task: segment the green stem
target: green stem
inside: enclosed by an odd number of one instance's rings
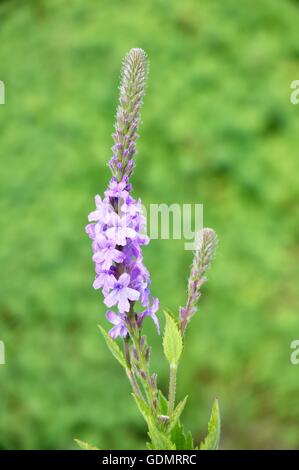
[[[134,393],[138,396],[143,400],[144,400],[144,398],[141,391],[139,386],[136,380],[133,372],[131,366],[131,362],[129,348],[129,344],[127,339],[125,339],[124,342],[124,352],[127,365],[126,372],[131,385]]]
[[[177,366],[177,364],[173,363],[171,364],[170,365],[170,370],[169,391],[169,395],[168,410],[168,414],[171,421],[172,418],[175,404],[176,386]]]
[[[156,415],[155,398],[151,385],[151,378],[147,362],[144,354],[141,349],[140,342],[141,338],[140,333],[136,334],[136,331],[132,325],[128,324],[127,328],[128,328],[131,340],[139,358],[139,365],[140,369],[144,372],[145,376],[143,377],[140,376],[139,379],[140,380],[149,405],[154,415]],[[131,378],[129,377],[130,381],[135,390],[137,385],[139,390],[139,394],[145,402],[134,373],[131,368]],[[133,316],[133,308],[134,304],[132,302],[131,306],[130,313],[131,319]]]
[[[134,376],[134,375],[131,370],[127,369],[127,375],[131,384],[132,388],[134,393],[138,396],[144,401],[145,401],[143,395],[137,382]]]
[[[131,369],[131,362],[129,348],[129,342],[127,338],[125,338],[124,341],[124,353],[126,362],[129,369]]]
[[[140,338],[137,338],[133,337],[133,342],[140,358],[140,365],[146,377],[142,380],[145,386],[149,401],[149,404],[154,414],[156,414],[155,405],[155,399],[151,385],[150,376],[150,375],[147,363],[143,353],[142,352],[140,346]]]

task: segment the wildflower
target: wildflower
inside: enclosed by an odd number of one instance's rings
[[[118,308],[120,313],[129,312],[130,308],[129,300],[134,301],[138,300],[140,293],[136,290],[129,287],[130,277],[127,273],[123,273],[114,283],[111,292],[105,297],[104,302],[107,307],[111,307],[114,305],[118,304]]]
[[[120,263],[122,262],[124,256],[120,251],[116,249],[116,243],[114,240],[107,238],[103,235],[97,236],[96,243],[96,250],[97,250],[93,256],[93,261],[101,265],[103,270],[108,270],[112,266],[113,262]]]
[[[99,326],[110,350],[118,361],[125,369],[132,388],[134,398],[149,427],[148,435],[151,441],[148,446],[151,450],[184,449],[194,450],[203,449],[209,450],[218,448],[220,429],[220,422],[218,402],[214,403],[211,417],[208,427],[209,434],[200,446],[196,446],[190,433],[186,434],[180,420],[180,415],[185,405],[186,398],[176,406],[176,383],[178,366],[183,347],[183,334],[188,323],[196,311],[197,302],[201,294],[201,287],[206,280],[206,273],[214,253],[217,240],[215,232],[210,229],[204,229],[200,232],[188,283],[188,296],[186,306],[180,309],[179,326],[173,316],[165,312],[166,323],[163,341],[163,349],[170,367],[168,398],[158,389],[157,374],[150,373],[150,363],[151,349],[142,330],[144,319],[150,316],[160,334],[160,329],[157,313],[159,306],[159,299],[151,297],[150,286],[150,274],[143,263],[142,246],[148,243],[149,239],[145,233],[146,221],[142,211],[141,199],[135,200],[132,195],[132,186],[129,180],[134,167],[133,157],[136,153],[136,143],[147,68],[145,53],[140,49],[132,49],[126,57],[123,65],[120,90],[120,97],[115,126],[113,152],[109,165],[113,175],[104,194],[103,200],[98,194],[95,198],[96,209],[88,215],[89,223],[85,229],[91,241],[96,274],[92,287],[102,290],[105,304],[109,309],[106,313],[106,318],[112,325],[109,331],[110,339],[115,340],[119,337],[123,339],[123,351],[107,337],[106,330]],[[78,443],[84,448],[94,448],[84,443]]]
[[[125,179],[119,182],[113,177],[110,182],[108,188],[105,192],[105,197],[116,198],[124,199],[126,198],[128,194],[128,190],[130,190],[132,185],[128,185],[127,180],[128,179]]]
[[[119,336],[123,338],[127,336],[128,332],[127,328],[126,327],[124,319],[120,316],[115,314],[113,311],[109,310],[108,312],[107,310],[106,316],[107,320],[111,322],[115,326],[111,329],[109,331],[109,335],[110,335],[112,339],[116,339]]]
[[[116,306],[119,311],[107,314],[114,327],[110,332],[111,337],[123,336],[127,330],[125,326],[134,303],[139,300],[144,310],[140,312],[134,311],[137,326],[141,328],[144,316],[150,316],[159,330],[158,320],[156,314],[159,304],[158,299],[153,299],[151,305],[150,284],[150,275],[143,263],[141,247],[149,243],[149,239],[145,233],[146,221],[142,211],[141,199],[135,200],[132,195],[132,186],[129,179],[134,167],[133,157],[136,153],[137,132],[140,121],[140,110],[142,103],[147,72],[145,53],[140,49],[132,49],[126,57],[123,65],[120,90],[120,97],[115,126],[113,153],[109,165],[113,175],[104,194],[103,200],[98,194],[95,198],[96,209],[88,215],[89,223],[85,229],[92,242],[93,260],[96,266],[96,277],[93,284],[94,289],[102,289],[105,305],[109,308]]]
[[[113,240],[118,245],[122,246],[126,245],[126,239],[129,238],[133,239],[136,235],[136,231],[132,228],[128,226],[129,219],[125,216],[122,217],[115,213],[114,212],[110,219],[109,227],[106,232],[107,237]]]
[[[148,316],[152,318],[159,334],[160,334],[160,328],[158,319],[156,315],[157,310],[158,312],[159,306],[159,299],[157,298],[153,298],[152,303],[152,305],[150,306],[145,310],[141,313],[141,322]]]
[[[96,197],[95,195],[96,210],[94,211],[89,214],[88,219],[90,222],[95,221],[101,221],[101,223],[105,223],[108,219],[110,208],[106,201],[102,201],[100,196],[98,194]]]
[[[85,228],[85,230],[88,236],[93,240],[95,237],[95,228],[96,224],[92,223],[88,224]]]
[[[103,271],[102,268],[99,270],[99,274],[96,277],[93,284],[94,289],[98,289],[102,288],[103,290],[104,295],[110,291],[110,290],[113,286],[116,280],[113,274],[109,271]]]
[[[136,202],[130,195],[129,193],[124,197],[124,201],[120,208],[121,212],[127,215],[127,216],[134,217],[141,212],[138,204]]]

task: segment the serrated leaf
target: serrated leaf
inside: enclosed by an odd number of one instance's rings
[[[82,450],[100,450],[100,449],[96,447],[78,439],[74,439],[75,441]]]
[[[161,391],[162,390],[159,390],[158,397],[159,405],[161,413],[161,414],[166,415],[168,414],[168,401],[165,397]]]
[[[174,427],[171,432],[171,440],[176,446],[176,450],[193,450],[193,439],[191,433],[192,432],[185,433],[184,429],[181,423],[178,421]]]
[[[148,442],[146,444],[147,449],[150,450],[154,450],[154,448],[152,444]]]
[[[178,450],[186,450],[185,444],[186,440],[183,428],[181,424],[179,423],[177,423],[174,427],[171,432],[171,440],[175,443],[177,451]]]
[[[132,394],[134,398],[138,408],[140,412],[143,416],[148,426],[148,430],[149,430],[148,434],[151,440],[151,443],[148,443],[147,446],[150,450],[175,450],[175,446],[165,432],[161,431],[156,424],[155,420],[148,405],[141,400],[136,394]]]
[[[176,316],[175,315],[169,308],[165,308],[164,310],[164,314],[165,312],[169,315],[170,315],[175,322],[177,322]]]
[[[221,421],[220,416],[219,404],[217,399],[215,399],[213,405],[210,419],[208,425],[208,434],[204,440],[200,445],[200,450],[217,450],[219,446],[220,436]]]
[[[150,429],[148,434],[151,439],[153,447],[153,450],[176,450],[176,448],[175,444],[171,442],[167,435],[157,430],[157,428],[153,428],[151,429]]]
[[[177,423],[185,407],[188,396],[186,396],[176,407],[173,413],[171,422],[169,426],[168,431],[171,431]]]
[[[186,449],[193,450],[194,448],[193,438],[191,432],[192,431],[188,431],[186,435]]]
[[[124,356],[121,351],[118,345],[107,333],[101,325],[98,325],[99,328],[101,332],[110,351],[119,363],[126,369],[127,367]]]
[[[165,310],[164,312],[166,321],[165,330],[163,341],[163,345],[164,353],[167,359],[170,364],[177,364],[180,358],[182,352],[183,346],[182,337],[177,324],[175,320]]]
[[[170,439],[167,435],[167,434],[159,430],[154,424],[150,424],[149,426],[149,430],[148,434],[152,442],[153,448],[155,450],[176,450],[176,446],[175,445]]]
[[[132,395],[140,412],[148,425],[148,427],[151,423],[153,419],[151,413],[151,411],[149,407],[140,397],[133,393],[132,394]]]

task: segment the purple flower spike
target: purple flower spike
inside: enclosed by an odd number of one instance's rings
[[[125,58],[121,79],[119,108],[118,106],[114,135],[113,155],[109,163],[113,175],[102,199],[98,194],[95,198],[96,209],[88,215],[89,223],[85,229],[92,242],[93,259],[96,269],[96,277],[93,284],[94,289],[102,289],[105,305],[109,308],[116,306],[118,311],[113,313],[110,309],[106,316],[114,325],[109,335],[114,339],[119,336],[123,337],[128,334],[126,326],[130,324],[132,328],[136,327],[141,329],[143,320],[147,316],[151,316],[159,332],[159,323],[156,315],[159,305],[158,299],[154,299],[150,307],[150,276],[144,264],[141,247],[149,243],[149,239],[145,233],[146,225],[146,220],[142,212],[142,205],[141,200],[135,200],[132,195],[132,186],[128,180],[134,168],[133,158],[136,152],[136,144],[138,127],[140,122],[140,110],[144,94],[147,66],[145,53],[140,49],[132,49]],[[138,306],[147,309],[140,312],[136,311]]]

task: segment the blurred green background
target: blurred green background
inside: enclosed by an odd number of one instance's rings
[[[225,0],[153,0],[149,1],[95,0],[8,0],[0,2],[0,79],[6,83],[6,104],[0,107],[1,148],[0,197],[1,269],[0,296],[0,339],[6,343],[6,365],[0,367],[0,447],[4,449],[51,449],[76,448],[72,438],[84,439],[104,449],[141,449],[145,442],[145,425],[136,411],[124,373],[110,355],[95,325],[99,322],[107,327],[100,293],[92,290],[93,270],[88,239],[84,231],[88,212],[93,208],[93,195],[104,191],[109,177],[107,162],[111,154],[113,122],[117,102],[119,70],[123,55],[133,46],[146,49],[151,62],[134,182],[134,194],[143,198],[144,203],[204,203],[204,224],[215,228],[221,242],[206,285],[199,312],[190,327],[179,376],[179,397],[190,394],[183,421],[199,439],[204,436],[213,396],[220,398],[223,419],[222,448],[299,448],[299,367],[290,365],[290,342],[299,336],[299,211],[298,207],[299,185],[299,107],[290,104],[290,82],[299,78],[299,1],[286,0]],[[184,251],[183,241],[154,240],[145,250],[145,260],[152,273],[152,292],[161,299],[161,306],[176,310],[185,300],[191,252]],[[149,320],[146,329],[154,346],[153,369],[158,370],[161,388],[167,387],[167,364],[161,360],[161,342]]]

